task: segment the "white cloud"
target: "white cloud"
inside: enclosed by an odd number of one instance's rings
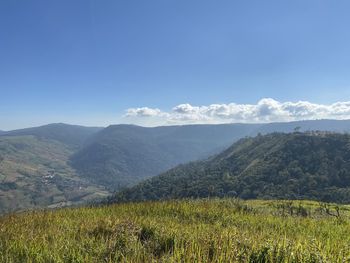
[[[152,117],[159,116],[163,114],[160,109],[156,108],[140,107],[142,108],[133,108],[127,109],[125,117]]]
[[[138,108],[131,108],[126,111],[125,118],[134,117],[134,121],[137,122],[137,120],[148,118],[157,120],[157,125],[162,124],[177,124],[200,123],[231,123],[235,122],[250,123],[257,123],[283,121],[288,121],[320,119],[350,119],[350,102],[338,102],[331,104],[317,104],[306,101],[288,102],[280,102],[270,98],[263,98],[255,104],[238,104],[234,103],[224,104],[213,104],[205,106],[193,106],[187,103],[178,105],[174,107],[168,113],[157,108],[150,108],[146,107]]]

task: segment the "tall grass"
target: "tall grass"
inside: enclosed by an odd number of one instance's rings
[[[320,204],[308,201],[294,202],[295,211],[302,206],[307,213],[293,215],[282,210],[284,201],[240,201],[232,199],[214,200],[188,200],[121,204],[102,207],[91,207],[32,212],[7,216],[0,218],[0,262],[7,262],[208,262],[350,262],[350,233],[349,206],[340,206],[340,217],[331,216],[323,211]]]

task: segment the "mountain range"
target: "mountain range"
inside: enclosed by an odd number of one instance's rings
[[[156,175],[179,164],[207,157],[223,149],[239,138],[252,133],[260,125],[253,125],[233,124],[231,125],[203,125],[171,126],[148,128],[131,125],[116,125],[110,126],[93,136],[85,146],[74,154],[71,159],[71,164],[79,173],[83,177],[87,177],[93,181],[103,185],[109,189],[114,190],[137,183],[143,179]]]
[[[114,191],[124,187],[132,185],[146,178],[156,175],[180,164],[204,158],[217,153],[228,147],[237,140],[246,136],[254,136],[260,133],[265,134],[273,132],[293,132],[296,128],[301,131],[316,130],[343,132],[350,131],[350,121],[320,120],[306,121],[283,123],[259,124],[235,124],[168,126],[149,128],[132,125],[113,125],[108,127],[96,134],[87,142],[85,146],[74,154],[71,159],[71,164],[78,172],[80,176],[85,177]]]
[[[341,132],[350,132],[350,121],[318,120],[285,123],[255,124],[188,125],[180,126],[168,126],[148,128],[132,125],[112,125],[106,128],[98,127],[87,127],[63,124],[50,124],[44,126],[4,132],[0,133],[0,213],[31,208],[44,207],[52,207],[83,203],[87,201],[103,198],[118,190],[135,185],[144,180],[162,173],[178,165],[207,158],[219,153],[241,138],[274,132],[288,132],[314,130]]]

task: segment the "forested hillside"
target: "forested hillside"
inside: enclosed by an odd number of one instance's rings
[[[302,131],[317,130],[341,132],[350,131],[350,121],[322,120],[306,121],[264,124],[236,124],[171,126],[147,128],[133,125],[112,125],[94,135],[83,148],[74,154],[71,159],[71,165],[78,171],[79,175],[107,187],[112,190],[117,190],[123,187],[133,185],[145,179],[159,174],[180,164],[206,158],[223,150],[236,141],[246,136],[254,136],[260,133],[265,134],[273,132],[292,132],[296,129]]]
[[[207,160],[181,165],[158,176],[118,193],[111,201],[121,201],[150,200],[191,197],[226,196],[239,197],[245,199],[310,199],[346,203],[350,202],[350,135],[319,132],[297,133],[290,134],[276,133],[242,139],[221,153]]]
[[[72,156],[71,161],[73,167],[76,168],[80,175],[112,189],[115,190],[125,186],[134,184],[144,179],[158,174],[179,164],[207,157],[224,149],[234,141],[247,135],[253,132],[261,125],[243,124],[229,124],[227,125],[200,125],[174,126],[147,128],[133,125],[118,125],[110,126],[97,134],[90,140],[89,144]]]

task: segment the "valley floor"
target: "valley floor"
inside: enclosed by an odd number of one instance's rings
[[[6,262],[350,262],[350,207],[345,205],[340,206],[323,204],[310,201],[242,201],[234,199],[192,200],[119,204],[101,207],[69,208],[47,211],[28,212],[0,217],[0,262]]]

